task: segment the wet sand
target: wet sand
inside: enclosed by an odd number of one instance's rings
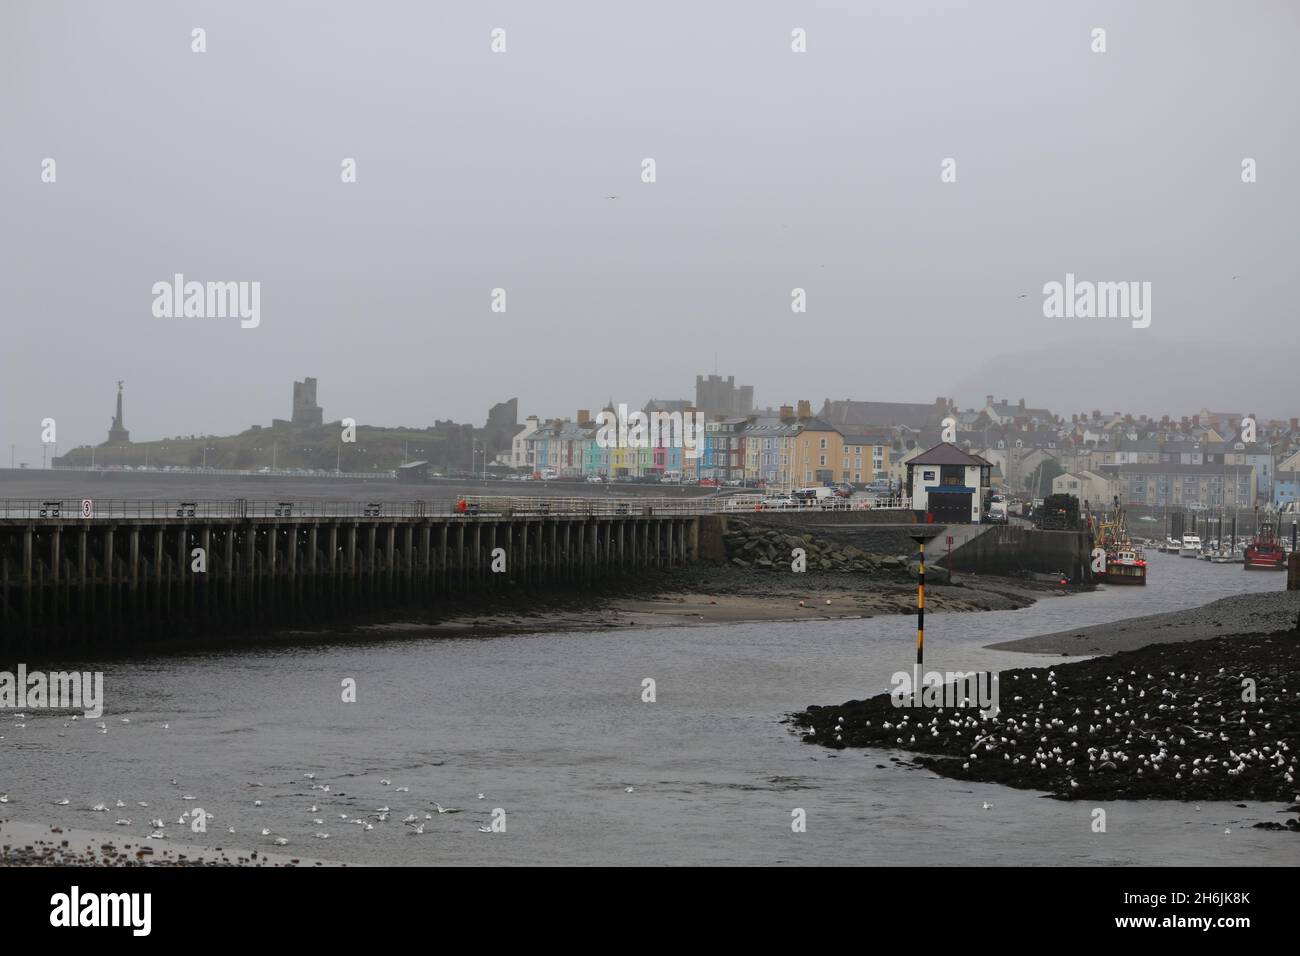
[[[259,849],[243,849],[233,846],[238,837],[232,836],[232,846],[212,848],[178,842],[168,839],[151,840],[117,833],[58,827],[10,820],[0,821],[0,866],[154,867],[257,866],[271,867],[336,866],[340,864],[308,858],[281,848],[272,853]]]
[[[1234,634],[1270,633],[1294,628],[1300,616],[1300,591],[1279,591],[1233,596],[1199,607],[1147,616],[988,645],[989,649],[1020,652],[1078,656],[1116,653],[1133,650],[1153,644],[1200,640]]]
[[[768,571],[745,571],[723,566],[667,574],[651,589],[608,590],[603,599],[523,597],[484,598],[482,603],[452,611],[440,620],[383,621],[357,625],[348,632],[392,637],[491,631],[507,633],[586,630],[628,627],[665,627],[812,620],[833,620],[916,613],[916,584],[905,573],[885,578],[833,572],[794,575]],[[1070,591],[1018,579],[957,575],[951,585],[927,585],[926,606],[931,613],[951,613],[1024,608],[1039,599],[1068,596]]]

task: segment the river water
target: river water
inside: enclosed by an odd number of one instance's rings
[[[733,625],[339,643],[81,665],[105,671],[106,734],[89,721],[29,712],[23,728],[10,712],[0,722],[0,792],[10,794],[0,817],[146,836],[156,815],[173,841],[269,850],[275,836],[289,838],[288,853],[356,863],[429,864],[1297,864],[1300,846],[1293,835],[1249,829],[1257,819],[1280,819],[1278,805],[1060,802],[1033,792],[949,780],[889,762],[890,752],[829,751],[802,743],[781,718],[811,703],[834,703],[887,689],[890,673],[910,668],[914,637],[912,617]],[[1149,586],[1046,599],[1019,611],[927,615],[927,664],[938,669],[997,669],[1060,659],[983,650],[988,643],[1204,603],[1231,594],[1284,588],[1283,577],[1155,554]],[[217,817],[203,836],[177,825],[179,814],[198,805]],[[432,816],[421,836],[398,822],[412,811],[423,820],[436,801],[464,812]],[[384,807],[394,812],[371,830],[342,821]],[[495,808],[504,810],[505,832],[480,833]],[[1093,806],[1107,809],[1107,833],[1091,832]],[[656,681],[656,702],[641,701],[643,678]],[[346,677],[357,683],[356,703],[340,700]],[[128,807],[98,814],[87,808],[119,799]],[[806,812],[806,833],[790,829],[795,808]]]

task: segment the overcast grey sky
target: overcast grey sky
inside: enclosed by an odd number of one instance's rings
[[[139,2],[109,4],[8,0],[0,9],[0,442],[39,464],[41,418],[57,419],[60,451],[107,435],[116,378],[127,380],[127,424],[136,440],[191,433],[228,433],[289,414],[292,379],[315,375],[327,419],[424,426],[437,417],[482,423],[490,403],[518,394],[521,414],[566,415],[605,402],[693,396],[694,374],[714,369],[755,385],[760,404],[839,398],[980,403],[987,391],[1067,413],[1091,408],[1188,415],[1203,406],[1269,415],[1299,415],[1296,273],[1300,5],[1288,2],[797,2],[790,0],[463,3]],[[243,330],[236,319],[155,319],[150,286],[179,272],[194,280],[261,281],[261,326]],[[1115,319],[1044,319],[1042,285],[1070,273],[1097,281],[1151,281],[1151,328]],[[791,314],[790,289],[807,288],[808,314]],[[508,312],[488,310],[493,287],[508,290]],[[1258,183],[1241,183],[1242,157],[1258,161]],[[357,159],[358,182],[340,182],[342,158]],[[957,183],[939,181],[943,158],[957,160]],[[191,53],[192,28],[206,29],[207,53]],[[641,183],[642,158],[656,159],[657,183]],[[490,52],[494,27],[506,29],[507,53]],[[791,52],[793,28],[807,30],[807,53]],[[41,183],[43,158],[57,160],[57,182]],[[1093,27],[1106,29],[1106,53],[1091,52]]]

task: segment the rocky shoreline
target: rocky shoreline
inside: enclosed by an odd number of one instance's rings
[[[1063,800],[1161,799],[1186,801],[1239,800],[1285,801],[1289,812],[1300,812],[1300,628],[1269,634],[1245,634],[1153,645],[1104,657],[1046,667],[1009,669],[1000,673],[1000,712],[983,720],[974,707],[898,707],[888,694],[834,706],[813,706],[790,717],[806,742],[835,749],[857,747],[910,752],[914,763],[947,777],[1042,791]],[[1300,831],[1300,821],[1293,818],[1272,828]]]

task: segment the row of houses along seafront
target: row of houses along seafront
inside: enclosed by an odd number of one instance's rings
[[[717,417],[703,423],[702,441],[689,429],[691,411],[665,412],[676,427],[650,430],[651,440],[644,448],[637,442],[620,443],[601,440],[601,421],[586,410],[578,410],[576,420],[529,420],[513,440],[509,464],[517,469],[553,473],[560,478],[680,476],[683,481],[711,479],[721,482],[738,481],[788,487],[838,482],[865,483],[889,477],[892,436],[884,431],[871,435],[850,427],[838,428],[812,413],[809,401],[799,401],[796,406],[782,406],[775,416]]]

